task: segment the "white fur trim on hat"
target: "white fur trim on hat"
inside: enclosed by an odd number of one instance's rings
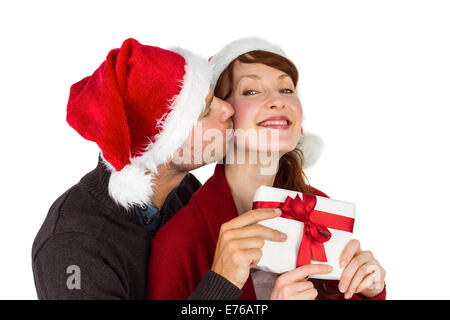
[[[118,172],[111,165],[107,166],[112,172],[109,184],[109,193],[113,200],[128,209],[136,205],[142,206],[150,204],[153,195],[152,180],[159,164],[166,163],[182,145],[188,137],[205,107],[205,101],[212,84],[212,70],[206,59],[197,56],[187,50],[179,48],[171,48],[171,50],[183,56],[186,62],[185,67],[185,72],[180,93],[174,97],[169,108],[171,111],[158,120],[158,125],[162,127],[160,133],[154,137],[155,141],[148,144],[145,151],[141,156],[131,159],[131,163]],[[150,170],[151,174],[144,174]]]
[[[161,133],[157,135],[154,143],[150,143],[142,157],[142,161],[149,170],[153,172],[157,172],[157,166],[169,160],[173,155],[182,145],[191,132],[199,117],[203,111],[205,106],[205,100],[211,88],[212,82],[212,71],[206,59],[201,58],[184,49],[178,48],[169,49],[176,52],[184,57],[186,61],[185,70],[185,74],[182,85],[182,89],[179,94],[175,97],[170,108],[172,111],[159,120],[160,125],[162,128]]]
[[[210,64],[212,65],[214,74],[213,77],[213,81],[214,85],[215,85],[222,72],[225,70],[232,61],[241,55],[251,51],[260,50],[274,53],[287,58],[286,54],[280,47],[269,42],[263,39],[255,37],[247,37],[232,42],[228,44],[224,47],[215,55],[210,59]]]

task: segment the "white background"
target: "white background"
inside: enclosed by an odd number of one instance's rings
[[[110,49],[119,47],[125,38],[132,37],[145,44],[167,47],[177,45],[191,49],[207,58],[228,42],[246,36],[260,36],[280,45],[297,65],[300,73],[299,90],[306,117],[304,129],[322,135],[326,145],[322,158],[307,174],[312,185],[334,198],[357,203],[357,215],[354,237],[361,241],[363,249],[372,251],[387,271],[388,299],[448,299],[450,287],[448,237],[450,226],[449,190],[450,172],[449,168],[450,64],[450,3],[446,1],[207,1],[1,1],[0,8],[1,175],[0,272],[0,299],[36,299],[31,266],[31,246],[52,202],[97,164],[98,148],[95,144],[84,140],[64,121],[70,85],[91,74],[105,58]],[[195,172],[203,183],[212,172],[212,165]]]

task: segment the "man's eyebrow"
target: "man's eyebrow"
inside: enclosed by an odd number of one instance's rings
[[[206,106],[205,105],[205,109],[209,107],[210,107],[210,106],[212,102],[214,97],[214,93],[210,95],[212,96],[211,97],[208,102]]]
[[[211,93],[211,98],[209,100],[205,105],[201,115],[200,114],[200,118],[202,118],[206,116],[208,113],[209,115],[211,104],[212,103],[214,96],[214,92],[212,95]]]

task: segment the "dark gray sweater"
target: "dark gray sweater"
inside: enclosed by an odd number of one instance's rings
[[[148,261],[154,232],[149,231],[140,224],[137,216],[133,210],[129,211],[115,204],[108,194],[109,172],[100,159],[98,166],[62,195],[53,203],[43,224],[34,241],[32,251],[32,263],[36,289],[39,299],[144,299],[147,283]],[[189,298],[194,299],[237,299],[242,291],[227,280],[212,271],[208,271],[197,288]],[[191,174],[187,174],[178,187],[169,194],[160,212],[162,224],[166,223],[176,212],[188,203],[192,195],[202,184]]]

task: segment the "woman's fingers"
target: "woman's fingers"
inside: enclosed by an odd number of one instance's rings
[[[299,281],[301,281],[314,274],[325,274],[329,273],[333,270],[332,266],[324,264],[307,264],[309,265],[304,265],[281,275],[277,281],[283,282],[281,284],[285,283],[289,283]]]
[[[339,284],[339,291],[343,293],[346,292],[346,297],[351,294],[354,293],[361,280],[367,275],[367,268],[366,263],[373,260],[373,256],[371,252],[365,251],[353,257],[351,261],[349,262],[342,273],[341,278]]]
[[[367,289],[374,289],[379,287],[380,281],[379,283],[380,276],[377,272],[373,272],[366,275],[367,276],[363,279],[362,279],[357,288],[354,292],[359,293]]]
[[[304,280],[290,283],[283,284],[277,280],[276,284],[272,292],[271,299],[280,300],[312,300],[316,298],[318,293],[314,286],[312,282]]]
[[[318,293],[318,292],[314,287],[312,288],[301,291],[298,291],[294,293],[284,296],[280,299],[278,300],[313,300],[317,297]]]
[[[366,289],[373,290],[381,291],[384,287],[384,280],[385,272],[384,270],[376,260],[375,260],[373,264],[371,264],[368,268],[370,272],[366,275],[366,276],[360,283],[355,292],[358,293],[365,291]]]
[[[295,282],[287,286],[286,287],[289,292],[290,293],[294,294],[295,293],[303,292],[312,289],[314,289],[314,284],[310,281],[308,281],[304,280],[306,281]]]
[[[345,268],[347,265],[355,255],[361,251],[360,247],[360,243],[357,239],[353,239],[348,242],[343,251],[341,255],[340,262],[340,264],[341,268]]]
[[[372,275],[380,277],[379,267],[373,259],[372,259],[365,263],[359,268],[351,281],[350,285],[346,291],[345,298],[349,298],[353,296],[354,293],[358,292],[360,286],[363,285],[363,287],[360,291],[364,290],[373,284],[375,282],[371,282],[368,286],[364,286],[364,281],[368,281],[372,279],[364,280],[368,275]]]
[[[368,297],[373,297],[379,294],[383,290],[384,286],[385,271],[374,257],[370,251],[362,251],[358,240],[354,239],[349,242],[345,248],[341,256],[341,265],[344,269],[339,284],[339,291],[346,294],[343,296],[348,299],[352,297],[354,293],[360,293]]]
[[[313,300],[317,297],[318,293],[318,291],[314,288],[296,294],[292,296],[289,300]],[[287,298],[286,300],[288,300]]]

